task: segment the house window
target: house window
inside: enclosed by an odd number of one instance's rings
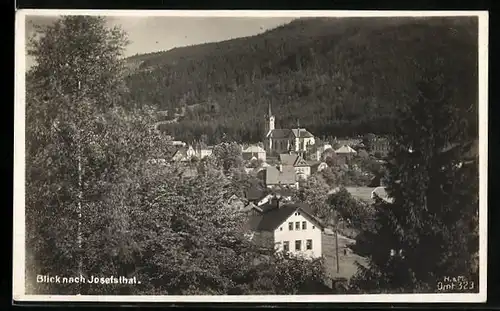
[[[296,240],[295,243],[295,249],[296,251],[300,251],[301,249],[301,240]]]
[[[312,229],[315,229],[315,226],[313,224]]]
[[[296,230],[300,230],[300,222],[295,222],[295,228]]]
[[[312,250],[312,240],[310,239],[309,238],[306,242],[306,249],[308,250]]]
[[[288,252],[289,250],[289,242],[287,241],[283,241],[283,251]]]
[[[284,230],[283,229],[283,227],[280,227],[280,231]]]
[[[306,230],[307,228],[307,223],[308,222],[304,221],[302,223],[302,230]]]
[[[289,224],[289,230],[292,231],[293,229],[293,222],[289,222],[288,226]]]

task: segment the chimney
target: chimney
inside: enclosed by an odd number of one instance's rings
[[[273,196],[273,200],[275,200],[275,206],[276,208],[280,208],[280,206],[281,196],[278,194],[274,194]]]

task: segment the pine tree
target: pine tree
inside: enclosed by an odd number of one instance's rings
[[[476,140],[474,115],[465,113],[464,107],[471,104],[455,96],[454,89],[442,73],[429,72],[418,86],[417,99],[401,105],[397,117],[397,130],[392,140],[392,149],[387,167],[389,200],[377,199],[375,206],[377,210],[377,228],[364,236],[373,247],[369,250],[370,263],[368,268],[361,267],[353,282],[354,289],[367,292],[388,291],[415,292],[436,292],[436,283],[447,276],[464,276],[477,285],[478,271],[474,264],[478,249],[478,190],[479,182],[477,156],[465,158]]]

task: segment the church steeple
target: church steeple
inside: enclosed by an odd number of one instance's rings
[[[275,117],[272,115],[271,104],[270,102],[268,105],[268,112],[266,116],[265,125],[265,133],[266,135],[275,129]]]

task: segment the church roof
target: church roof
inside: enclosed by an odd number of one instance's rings
[[[300,129],[300,128],[298,129],[292,129],[293,135],[298,138],[309,138],[314,137],[310,132],[305,129]]]
[[[278,138],[276,139],[283,138],[311,138],[315,136],[305,129],[274,129],[269,132],[268,137],[273,138]]]
[[[291,131],[288,129],[272,129],[267,136],[270,138],[278,138],[276,139],[285,138],[291,138],[293,135],[292,131]]]

